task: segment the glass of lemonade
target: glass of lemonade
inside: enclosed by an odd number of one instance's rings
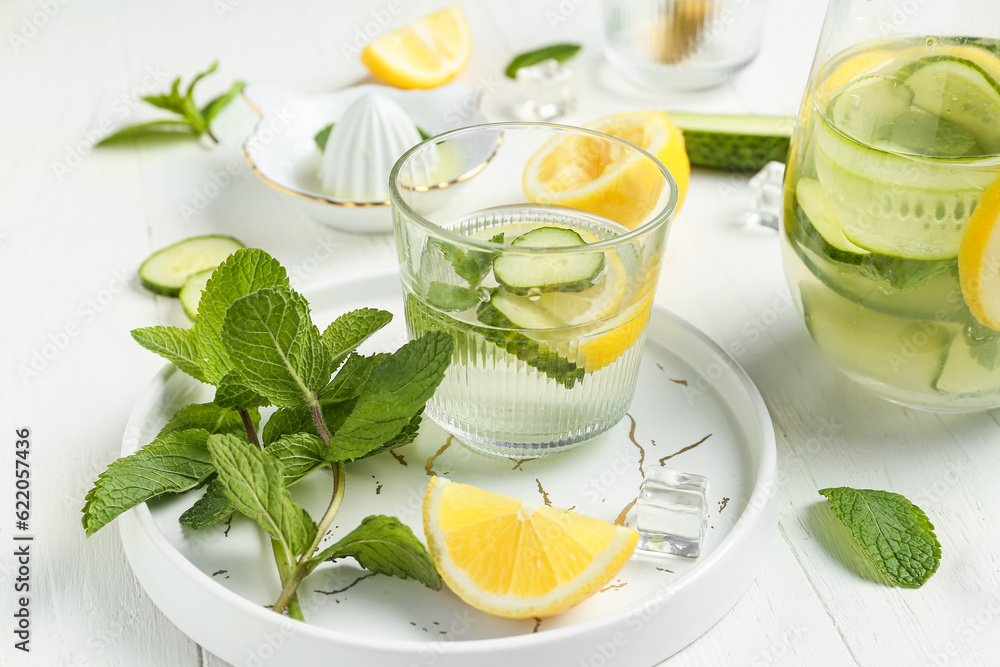
[[[497,123],[454,130],[420,143],[399,159],[389,177],[408,333],[413,338],[431,330],[445,330],[457,340],[452,364],[424,414],[476,449],[514,458],[537,457],[563,451],[608,430],[625,416],[635,387],[644,337],[662,260],[666,230],[677,202],[677,189],[670,173],[656,158],[626,141],[593,131],[540,123]]]
[[[908,406],[937,411],[976,411],[1000,406],[1000,333],[985,322],[974,305],[979,299],[976,272],[990,269],[975,257],[976,234],[965,235],[971,220],[997,217],[984,193],[1000,176],[1000,26],[993,2],[928,0],[909,4],[859,0],[832,0],[800,114],[786,173],[783,240],[785,273],[812,337],[829,359],[851,378],[887,399]]]

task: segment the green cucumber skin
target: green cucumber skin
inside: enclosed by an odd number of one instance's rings
[[[182,240],[158,250],[145,259],[140,266],[138,272],[140,280],[140,284],[146,289],[155,294],[168,297],[179,297],[180,292],[183,287],[183,283],[176,286],[165,285],[148,281],[144,276],[144,269],[152,259],[179,246],[190,242],[196,239],[223,239],[231,241],[236,244],[241,248],[245,247],[242,241],[228,235],[203,235]]]
[[[791,135],[795,124],[795,118],[783,116],[760,116],[721,114],[699,114],[683,112],[668,112],[671,121],[683,132],[690,165],[730,171],[755,172],[771,161],[787,162]],[[716,125],[718,129],[707,129],[705,124]],[[764,125],[769,125],[771,129],[765,132]]]
[[[418,322],[420,331],[441,330],[449,333],[456,328],[461,328],[485,339],[545,374],[567,389],[571,389],[577,381],[582,380],[585,374],[585,369],[566,359],[545,349],[536,341],[515,331],[505,331],[491,327],[514,327],[513,323],[487,301],[480,304],[476,316],[487,326],[479,327],[453,320],[446,324],[441,321],[436,313],[410,294],[405,297],[406,318],[409,323]],[[457,359],[464,353],[456,346],[455,357]]]

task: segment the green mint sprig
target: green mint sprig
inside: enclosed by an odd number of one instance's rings
[[[178,115],[179,119],[166,119],[147,122],[125,127],[105,137],[95,145],[100,146],[129,138],[171,133],[186,132],[196,138],[206,135],[217,145],[218,141],[211,128],[211,123],[240,93],[245,85],[243,81],[236,80],[228,90],[200,107],[195,103],[193,95],[196,85],[208,75],[216,71],[219,61],[214,61],[207,70],[196,75],[187,87],[183,97],[180,93],[181,77],[175,78],[169,91],[163,94],[143,96],[143,100],[152,105]]]
[[[920,587],[938,569],[942,548],[933,530],[933,526],[923,511],[901,495],[881,490],[859,490],[845,487],[823,489],[818,492],[828,499],[835,514],[850,530],[858,545],[879,572],[895,585],[905,587]]]
[[[516,55],[507,66],[504,73],[509,78],[516,78],[517,71],[522,68],[535,65],[547,60],[552,59],[562,62],[569,60],[581,49],[581,45],[570,43],[560,43],[551,45]]]
[[[374,309],[359,309],[337,319],[322,332],[313,324],[307,300],[289,287],[286,271],[276,260],[257,248],[237,251],[215,270],[199,301],[199,317],[192,328],[150,327],[133,331],[133,339],[199,380],[217,387],[214,403],[188,405],[179,410],[151,443],[111,464],[86,496],[82,523],[89,536],[138,503],[169,493],[182,493],[205,485],[205,492],[180,518],[182,525],[200,530],[241,512],[269,535],[283,590],[272,609],[303,619],[296,593],[302,580],[321,564],[350,556],[369,571],[418,580],[436,591],[442,584],[429,555],[410,529],[392,517],[371,516],[332,546],[319,548],[345,497],[345,465],[409,443],[416,437],[424,405],[439,384],[452,357],[454,339],[437,330],[408,343],[392,354],[359,355],[356,348],[390,321],[392,314]],[[317,522],[293,498],[287,488],[320,468],[331,469],[335,481],[330,505]],[[278,407],[260,431],[259,406]]]

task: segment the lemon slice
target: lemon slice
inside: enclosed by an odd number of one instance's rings
[[[469,485],[451,482],[441,477],[433,477],[424,496],[423,518],[428,547],[436,567],[449,588],[468,604],[487,613],[510,618],[542,617],[557,614],[593,594],[616,574],[632,554],[639,537],[636,531],[564,510],[531,504]]]
[[[361,54],[361,61],[375,76],[392,85],[402,88],[431,88],[445,83],[465,68],[471,56],[471,40],[468,24],[460,5],[454,4],[372,41]]]
[[[552,138],[528,160],[523,176],[523,189],[531,202],[566,206],[596,213],[631,228],[638,226],[656,208],[664,183],[656,166],[641,155],[629,152],[617,145],[587,135],[568,135]],[[630,142],[652,153],[672,172],[678,187],[678,211],[686,193],[690,176],[690,166],[684,146],[683,134],[661,110],[618,113],[589,123],[586,127]]]
[[[958,256],[959,278],[963,297],[972,313],[979,322],[995,330],[1000,330],[1000,223],[1000,177],[985,192],[971,215],[963,235]]]

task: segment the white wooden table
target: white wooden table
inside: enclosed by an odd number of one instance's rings
[[[118,455],[123,425],[137,395],[162,363],[130,340],[129,330],[157,323],[187,325],[178,301],[154,297],[139,286],[136,267],[153,250],[195,233],[230,233],[277,256],[302,283],[394,265],[392,238],[339,234],[298,215],[253,176],[238,149],[255,116],[239,101],[218,120],[219,147],[180,142],[90,151],[90,136],[149,114],[133,97],[162,89],[176,73],[188,76],[220,57],[220,73],[203,83],[206,95],[237,79],[280,82],[304,92],[335,90],[365,78],[357,58],[343,53],[366,23],[389,11],[393,27],[436,8],[441,2],[262,0],[177,0],[173,2],[6,0],[0,7],[2,104],[0,108],[0,283],[2,290],[0,436],[0,665],[221,666],[222,662],[187,639],[152,606],[131,574],[114,527],[86,540],[78,518],[83,497],[98,473]],[[781,474],[780,523],[767,561],[750,591],[718,625],[666,664],[675,667],[701,665],[1000,665],[1000,484],[1000,431],[996,414],[945,416],[905,410],[870,397],[845,380],[821,357],[792,308],[782,276],[776,233],[741,225],[745,177],[695,171],[685,208],[673,227],[657,302],[688,318],[725,347],[739,343],[738,360],[757,383],[775,419]],[[565,122],[584,122],[618,110],[642,108],[795,114],[803,92],[824,9],[820,0],[771,0],[763,50],[755,63],[730,85],[699,94],[640,93],[623,86],[601,58],[600,7],[598,0],[522,0],[503,2],[463,2],[474,33],[474,59],[458,80],[483,86],[485,112],[494,119],[510,118],[511,86],[499,71],[514,53],[556,41],[581,41],[587,46],[574,63],[580,90],[580,110]],[[895,490],[924,506],[944,547],[940,571],[920,590],[891,589],[860,577],[849,564],[817,489],[837,485]],[[30,427],[32,473],[31,654],[14,650],[14,431]],[[228,165],[238,172],[224,188],[205,188]]]

